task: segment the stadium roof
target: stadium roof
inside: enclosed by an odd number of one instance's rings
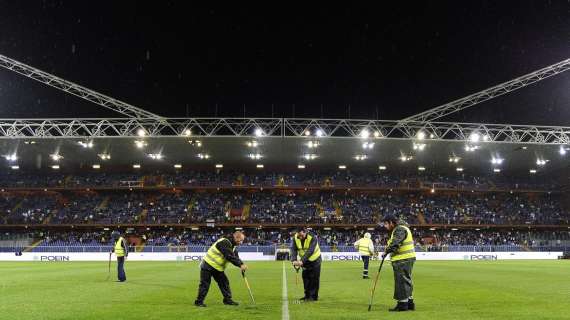
[[[275,166],[278,170],[303,165],[305,169],[400,169],[442,172],[446,170],[477,173],[510,171],[520,173],[552,172],[565,167],[564,155],[570,142],[570,127],[446,122],[434,122],[440,118],[569,70],[570,58],[552,65],[405,119],[393,121],[372,120],[336,119],[253,118],[166,118],[76,84],[10,58],[0,55],[0,66],[69,94],[79,97],[121,114],[127,118],[82,119],[0,119],[0,153],[4,156],[6,164],[14,169],[35,168],[74,169],[91,167],[95,165],[108,167],[137,166],[155,168],[163,166],[191,167],[226,166],[245,170]]]
[[[185,169],[214,169],[216,164],[222,164],[224,169],[248,171],[256,170],[258,164],[263,164],[265,170],[297,170],[299,165],[304,165],[306,170],[336,170],[342,165],[351,170],[378,170],[384,166],[388,171],[419,170],[422,166],[426,172],[455,173],[458,167],[469,174],[493,173],[493,169],[499,169],[502,173],[529,174],[531,169],[541,172],[554,172],[566,167],[565,147],[556,145],[496,143],[492,142],[433,141],[428,138],[420,140],[349,137],[283,137],[277,136],[260,137],[250,136],[209,137],[201,136],[178,137],[96,138],[90,140],[69,138],[35,139],[0,139],[0,149],[4,170],[17,165],[21,171],[37,169],[52,170],[51,166],[58,165],[61,171],[84,169],[91,170],[94,164],[100,165],[102,169],[123,168],[138,164],[144,169],[172,169],[174,165],[180,165]],[[537,160],[547,161],[544,165],[537,164]],[[108,154],[111,159],[102,159]],[[53,155],[59,155],[60,159],[55,159]]]

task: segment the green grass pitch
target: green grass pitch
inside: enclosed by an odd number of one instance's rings
[[[106,282],[107,262],[70,262],[48,263],[32,262],[0,262],[0,319],[282,319],[283,301],[283,262],[251,262],[248,276],[257,304],[252,305],[238,269],[232,266],[227,269],[235,299],[241,303],[238,307],[222,306],[220,293],[214,281],[206,300],[207,308],[195,308],[193,303],[197,290],[199,271],[197,263],[187,262],[126,262],[127,283]],[[570,319],[570,261],[417,261],[414,271],[417,311],[395,314],[386,312],[394,304],[392,299],[393,281],[390,263],[384,265],[372,311],[367,311],[371,280],[361,280],[361,264],[357,262],[324,262],[322,270],[320,302],[294,305],[293,300],[302,296],[302,282],[296,287],[294,269],[286,262],[289,319],[519,319]],[[371,269],[373,277],[379,262],[374,262]]]

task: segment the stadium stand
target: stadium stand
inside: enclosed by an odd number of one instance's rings
[[[387,235],[376,225],[385,214],[396,214],[413,226],[418,251],[522,251],[567,250],[570,246],[570,234],[565,226],[570,225],[570,211],[558,184],[545,178],[510,178],[495,175],[481,176],[422,174],[369,174],[346,171],[323,173],[285,173],[193,172],[165,173],[157,171],[134,174],[112,173],[42,173],[35,175],[13,172],[0,174],[0,229],[10,231],[2,233],[0,245],[2,251],[33,251],[98,252],[110,250],[110,232],[119,225],[129,228],[137,251],[202,251],[221,235],[239,227],[244,229],[248,235],[243,251],[260,250],[270,253],[290,241],[290,230],[301,225],[312,226],[319,236],[323,251],[353,251],[352,245],[366,230],[374,232],[373,238],[378,247],[387,242]]]
[[[388,214],[396,214],[412,224],[476,224],[509,225],[513,224],[534,225],[568,224],[570,220],[568,212],[561,207],[561,194],[544,192],[460,192],[444,191],[433,193],[421,189],[401,191],[311,190],[284,190],[227,190],[223,192],[192,190],[170,190],[62,191],[49,191],[31,192],[5,191],[0,198],[0,216],[6,224],[77,224],[88,223],[111,224],[134,224],[138,223],[159,224],[203,223],[212,220],[216,222],[249,223],[370,224],[378,223],[381,216]]]

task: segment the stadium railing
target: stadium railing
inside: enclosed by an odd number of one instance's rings
[[[432,247],[420,246],[415,247],[417,252],[506,252],[529,251],[538,251],[542,252],[551,251],[570,251],[570,246],[542,246],[524,247],[516,245],[500,245],[496,246],[488,245],[458,245],[456,246],[430,246]],[[113,246],[102,245],[100,246],[48,246],[26,247],[0,247],[0,252],[55,252],[59,253],[98,252],[110,252]],[[210,246],[204,245],[185,245],[181,246],[156,246],[130,247],[130,252],[189,252],[206,252]],[[261,252],[265,255],[274,255],[278,248],[288,248],[288,246],[278,245],[257,246],[253,245],[239,247],[239,252]],[[321,252],[356,252],[353,246],[328,246],[322,245]],[[377,250],[383,251],[384,247],[377,247]]]

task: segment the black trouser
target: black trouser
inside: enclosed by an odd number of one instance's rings
[[[413,289],[412,272],[415,258],[393,261],[392,264],[395,284],[394,289],[394,299],[399,301],[407,299],[413,295]]]
[[[320,280],[321,264],[320,262],[316,264],[303,269],[302,274],[303,281],[304,287],[305,298],[309,298],[311,299],[318,300],[318,295],[320,284]]]
[[[212,276],[217,283],[220,290],[224,298],[224,301],[228,301],[232,300],[231,292],[228,278],[227,277],[224,272],[215,269],[205,262],[202,262],[201,266],[200,277],[200,282],[196,302],[203,302],[209,290]]]
[[[118,280],[121,281],[126,281],[126,275],[124,269],[124,267],[125,257],[117,257],[118,266],[117,264]]]
[[[369,266],[370,256],[361,256],[364,265],[363,272],[363,276],[367,277],[368,275],[368,270]]]

